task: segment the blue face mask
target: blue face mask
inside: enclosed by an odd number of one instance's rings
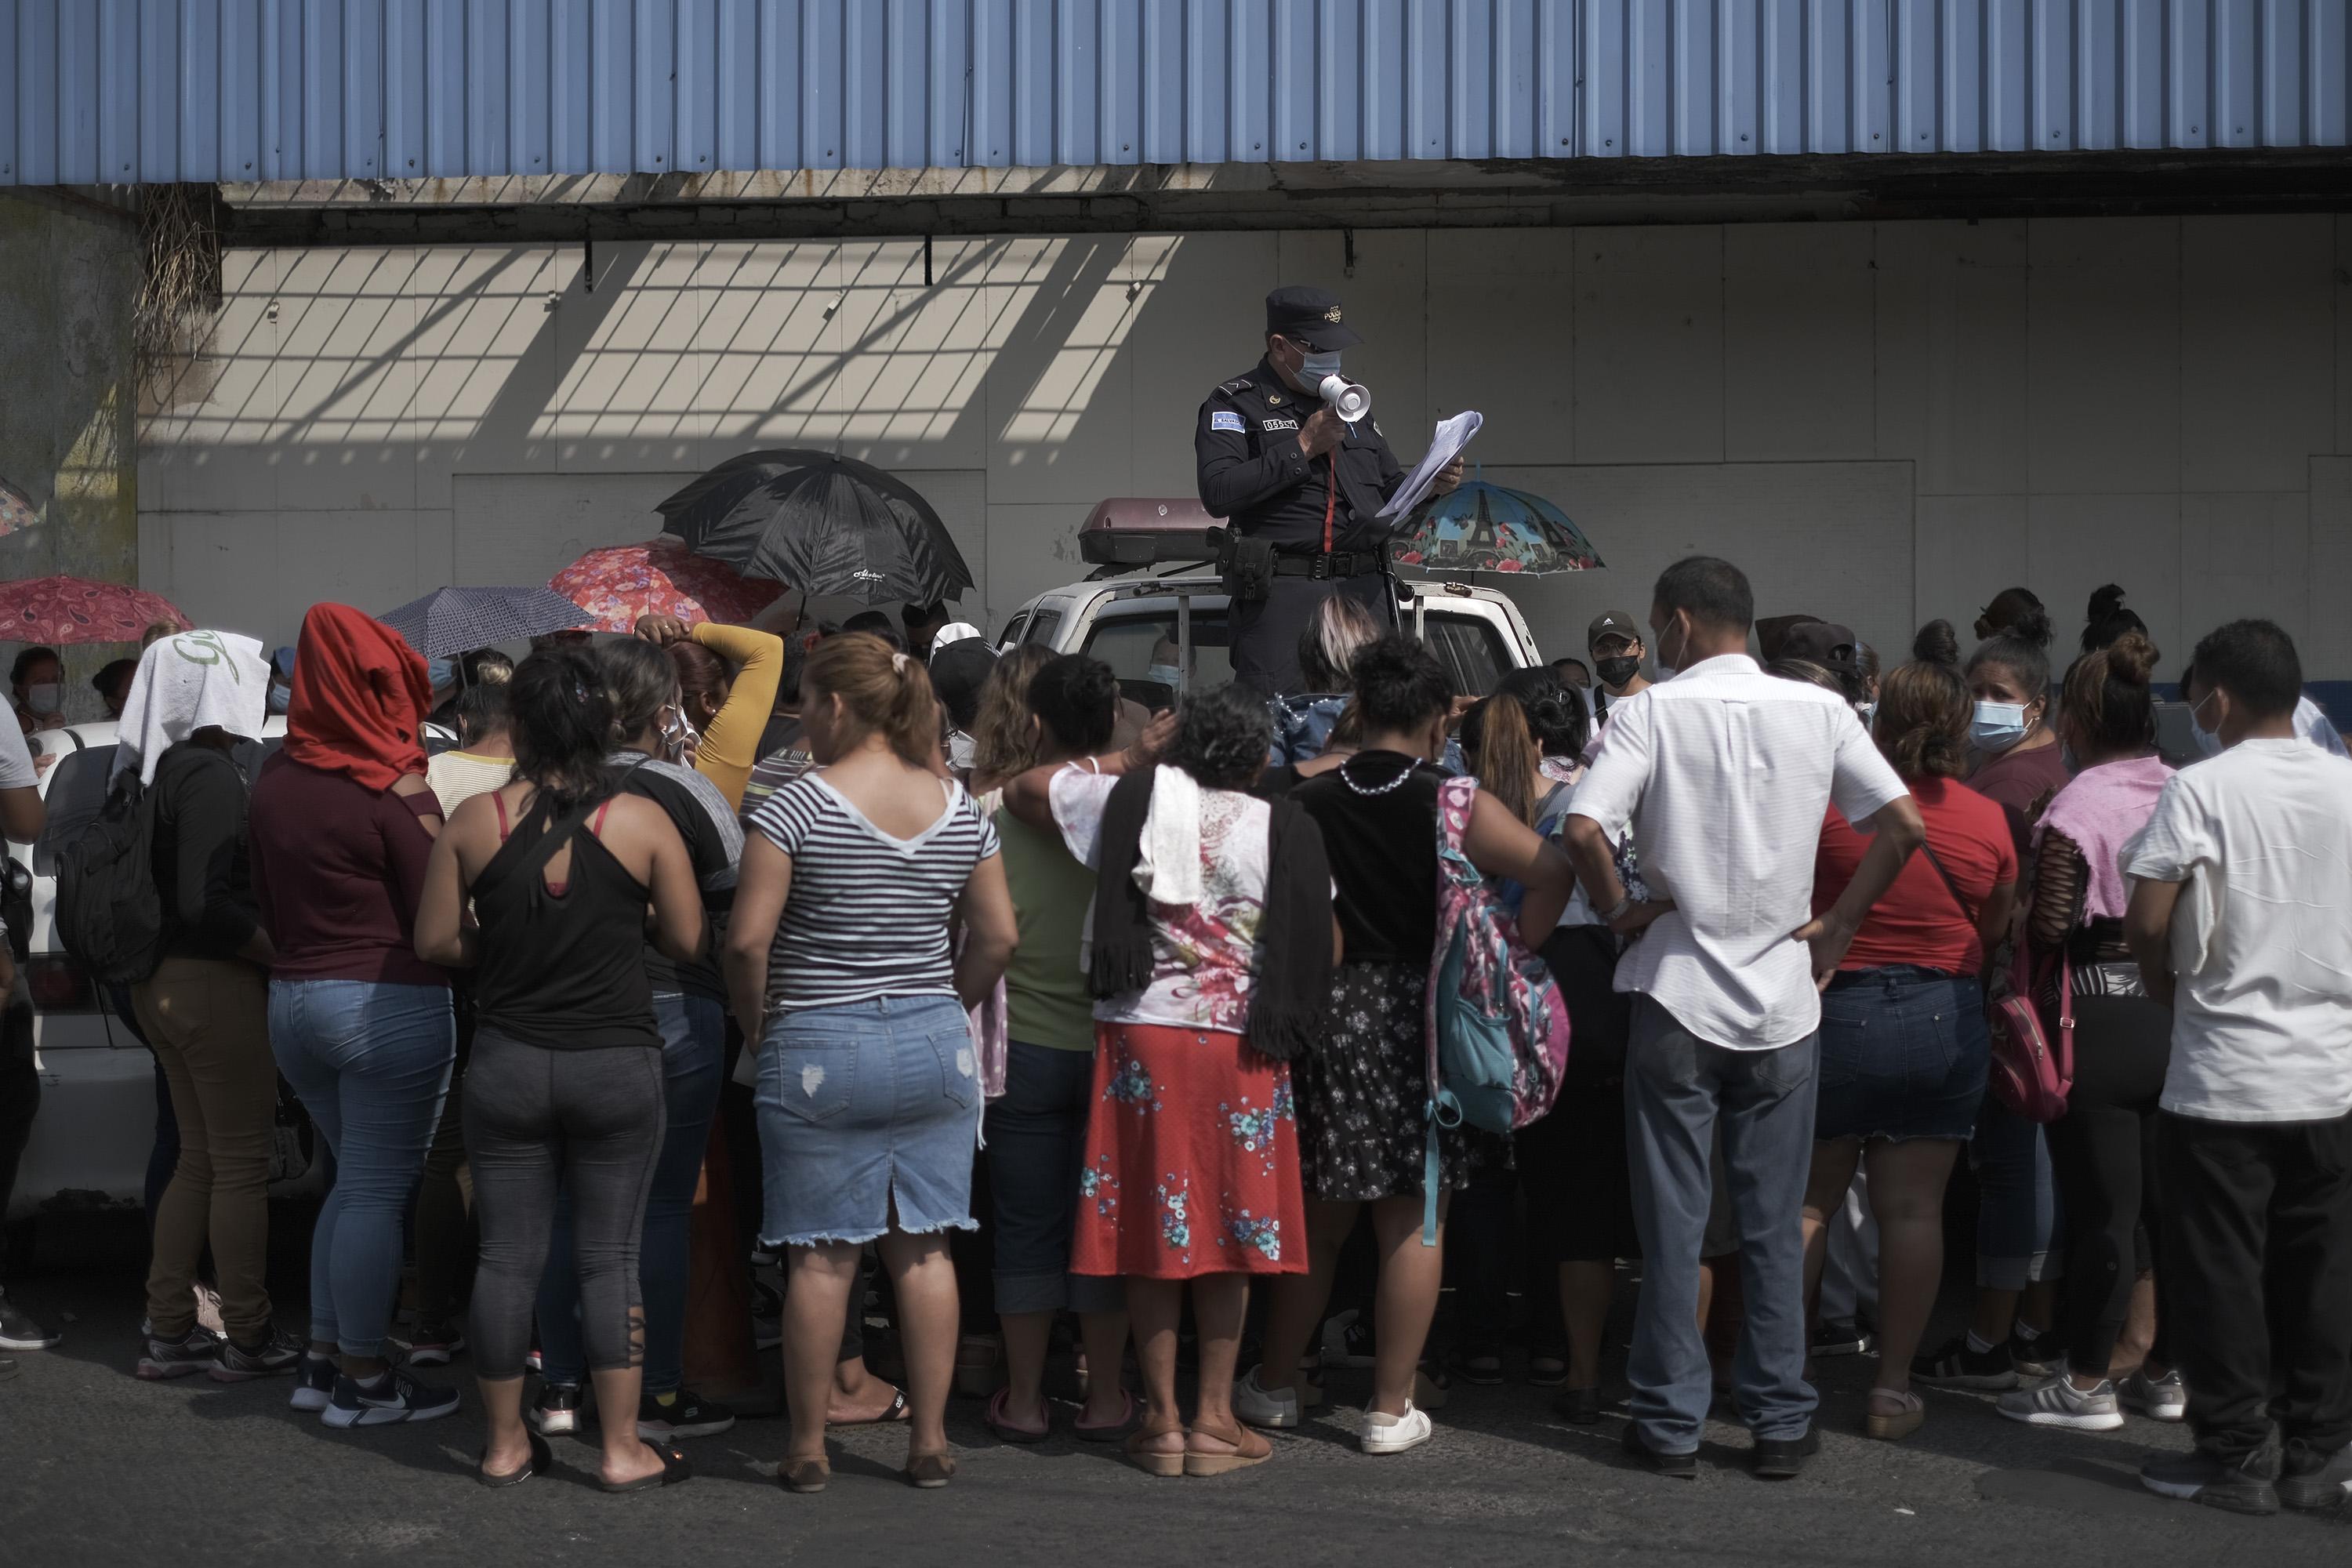
[[[1981,750],[1995,753],[2006,752],[2023,739],[2028,731],[2023,705],[1980,701],[1976,704],[1970,731],[1972,742]]]
[[[268,714],[282,716],[288,713],[290,706],[290,688],[284,684],[273,681],[268,688],[267,697],[267,710]]]
[[[2209,757],[2220,754],[2223,747],[2217,731],[2205,728],[2200,717],[2202,708],[2219,692],[2209,692],[2208,697],[2194,707],[2189,713],[2193,738],[2200,753]]]
[[[1149,681],[1164,685],[1173,690],[1181,684],[1181,670],[1173,665],[1156,664],[1149,667],[1145,678]]]

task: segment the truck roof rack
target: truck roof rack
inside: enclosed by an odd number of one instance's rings
[[[1078,542],[1082,559],[1091,564],[1125,569],[1172,563],[1198,564],[1213,561],[1214,551],[1206,536],[1223,521],[1207,512],[1195,497],[1175,498],[1110,498],[1097,503],[1080,527]]]

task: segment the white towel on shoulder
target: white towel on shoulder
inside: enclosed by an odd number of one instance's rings
[[[1138,861],[1133,875],[1136,885],[1155,903],[1197,906],[1203,895],[1201,858],[1201,790],[1195,779],[1181,769],[1161,764],[1156,768],[1150,805],[1141,835]]]
[[[163,752],[200,730],[215,726],[234,736],[255,741],[262,737],[270,670],[261,642],[250,637],[211,630],[195,630],[163,638],[145,650],[131,685],[119,725],[114,778],[135,769],[142,785],[152,785]]]

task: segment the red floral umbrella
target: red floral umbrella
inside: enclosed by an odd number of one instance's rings
[[[551,578],[549,587],[591,614],[597,630],[629,632],[641,615],[666,615],[690,625],[706,620],[728,624],[745,624],[783,593],[781,584],[746,579],[719,562],[690,552],[679,539],[665,536],[646,543],[604,548],[588,552]]]
[[[0,584],[0,640],[57,645],[139,641],[149,625],[163,620],[184,629],[193,623],[163,596],[122,584],[58,575]]]

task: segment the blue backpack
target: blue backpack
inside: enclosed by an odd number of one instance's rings
[[[1462,843],[1478,788],[1474,778],[1453,778],[1439,787],[1437,938],[1427,994],[1430,1092],[1424,1174],[1424,1245],[1435,1245],[1441,1131],[1465,1125],[1505,1136],[1549,1112],[1564,1076],[1570,1043],[1569,1014],[1547,963],[1524,945],[1516,916],[1467,858]]]

